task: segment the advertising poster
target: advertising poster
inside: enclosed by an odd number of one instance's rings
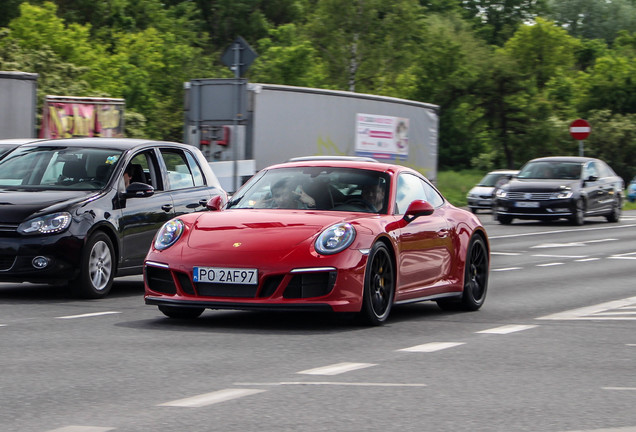
[[[409,151],[409,119],[397,117],[359,113],[356,116],[356,138],[355,149],[356,155],[370,157],[382,160],[407,160]]]
[[[123,99],[101,98],[80,98],[47,96],[43,107],[42,126],[40,132],[40,138],[47,138],[94,137],[124,137],[124,124],[123,120],[124,104]]]

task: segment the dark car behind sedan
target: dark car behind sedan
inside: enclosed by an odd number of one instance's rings
[[[534,159],[526,163],[515,178],[498,190],[496,195],[494,214],[496,220],[503,224],[509,224],[515,219],[555,220],[561,218],[567,219],[574,225],[583,225],[586,217],[603,216],[610,222],[617,222],[620,218],[623,202],[624,181],[603,160],[583,157],[546,157]]]
[[[194,147],[176,143],[114,138],[84,138],[78,139],[45,140],[21,145],[0,161],[0,282],[68,283],[77,295],[97,299],[108,294],[114,277],[141,273],[143,261],[155,233],[164,222],[178,215],[207,209],[206,204],[212,197],[226,195],[201,152]],[[126,184],[124,171],[130,175],[130,185]]]

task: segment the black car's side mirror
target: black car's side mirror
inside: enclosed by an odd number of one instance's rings
[[[412,221],[418,217],[431,215],[434,211],[434,209],[430,203],[422,200],[414,200],[409,206],[404,216],[404,220],[408,222]]]
[[[123,195],[126,198],[143,198],[151,196],[154,194],[154,188],[151,186],[144,183],[136,182],[132,182],[126,189]]]
[[[594,182],[598,180],[598,177],[593,175],[591,175],[585,179],[583,180],[586,182]]]

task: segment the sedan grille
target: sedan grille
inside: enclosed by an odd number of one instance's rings
[[[552,192],[508,192],[507,197],[508,199],[517,200],[548,200],[552,197]]]

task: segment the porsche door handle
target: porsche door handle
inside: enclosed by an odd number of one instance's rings
[[[448,237],[449,233],[449,230],[447,229],[442,229],[437,231],[437,234],[439,238],[444,238]]]
[[[171,204],[165,204],[161,206],[161,209],[165,212],[169,212],[173,210],[173,205]]]

